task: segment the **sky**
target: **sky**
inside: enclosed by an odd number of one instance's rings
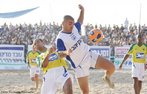
[[[84,24],[90,23],[95,24],[101,24],[105,25],[112,24],[110,25],[116,24],[120,24],[118,25],[124,24],[125,19],[127,18],[129,21],[129,23],[135,24],[133,23],[139,24],[139,22],[142,24],[147,24],[147,8],[146,3],[147,5],[147,0],[0,0],[0,13],[18,11],[35,7],[39,6],[39,8],[29,13],[17,18],[8,19],[4,19],[0,18],[0,24],[2,24],[5,22],[14,24],[19,23],[38,23],[41,21],[47,23],[52,22],[54,21],[59,23],[59,25],[62,21],[63,16],[69,14],[67,15],[72,15],[75,19],[76,20],[78,18],[80,10],[78,8],[78,4],[82,4],[84,6],[85,10],[85,15]],[[141,13],[140,11],[141,9]],[[141,21],[140,19],[141,17]]]

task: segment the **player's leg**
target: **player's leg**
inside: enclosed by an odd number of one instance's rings
[[[35,86],[36,86],[36,82],[35,73],[36,73],[35,70],[36,72],[35,68],[30,68],[30,76],[32,81],[35,82]],[[32,88],[30,89],[36,90],[36,88]]]
[[[36,89],[37,91],[39,84],[39,79],[40,69],[37,67],[34,68],[35,72],[35,77],[34,75],[35,79]]]
[[[140,94],[139,91],[139,82],[137,77],[133,77],[134,82],[133,85],[134,83],[134,88],[135,94]]]
[[[62,66],[57,68],[56,69],[56,84],[58,88],[59,89],[63,90],[64,94],[73,94],[72,86],[72,82],[68,72],[66,68]]]
[[[45,81],[45,84],[43,81],[41,88],[41,94],[56,94],[56,91],[57,89],[54,83],[54,86],[52,83],[48,83],[48,85]]]
[[[98,58],[95,66],[97,69],[101,68],[105,70],[106,70],[105,75],[109,77],[111,77],[111,76],[114,72],[115,71],[115,67],[113,63],[105,58],[101,56],[98,56]]]
[[[138,73],[139,71],[138,75],[139,73],[138,80],[139,93],[140,94],[142,87],[142,82],[144,79],[145,69],[145,65],[143,64],[138,64],[139,66]]]
[[[108,84],[110,88],[114,88],[114,85],[110,80],[111,75],[114,73],[115,69],[115,67],[113,63],[105,58],[101,56],[98,56],[98,57],[95,67],[97,68],[95,69],[100,69],[100,68],[105,70],[105,74],[103,78],[103,80],[105,80]]]
[[[145,70],[144,68],[144,64],[134,63],[132,65],[132,75],[134,82],[134,88],[135,94],[140,94],[141,89],[142,87],[142,82],[144,78],[144,74]]]
[[[65,94],[73,94],[72,85],[71,78],[68,78],[65,83],[63,87],[63,90]]]
[[[89,89],[88,80],[88,76],[84,77],[82,77],[78,78],[78,81],[82,94],[89,94]]]
[[[139,90],[139,94],[140,94],[140,92],[142,88],[142,81],[140,81],[138,82]]]
[[[85,56],[85,61],[84,59],[82,63],[81,61],[81,65],[78,65],[80,66],[75,69],[75,75],[76,73],[78,83],[81,90],[81,94],[89,94],[89,88],[88,79],[89,73],[89,69],[92,65],[94,61],[94,65],[95,67],[95,60],[96,62],[95,58],[94,60],[91,58],[93,56],[90,56],[90,53],[86,58]]]
[[[41,94],[56,94],[57,88],[55,82],[54,73],[52,72],[48,72],[44,75],[43,80],[43,82],[41,88]]]
[[[134,89],[135,94],[139,94],[139,79],[138,81],[139,73],[139,65],[135,63],[133,63],[132,66],[132,71],[133,83],[134,87],[133,85]]]
[[[33,82],[35,80],[34,76],[35,78],[35,76],[34,72],[32,68],[30,68],[30,77]]]
[[[38,74],[35,74],[35,78],[36,90],[38,89],[39,83],[39,79]]]

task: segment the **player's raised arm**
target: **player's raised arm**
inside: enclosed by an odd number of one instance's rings
[[[82,25],[83,24],[84,16],[84,7],[83,6],[79,4],[79,9],[81,10],[80,13],[78,20],[78,22]]]
[[[47,67],[49,60],[48,59],[50,54],[53,53],[54,49],[53,47],[50,47],[48,52],[42,63],[42,67],[44,68]]]

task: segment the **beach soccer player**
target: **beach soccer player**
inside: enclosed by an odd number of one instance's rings
[[[79,4],[80,14],[78,19],[76,23],[73,17],[69,15],[65,15],[63,19],[62,25],[62,29],[59,33],[56,39],[56,44],[58,52],[59,51],[65,51],[70,49],[72,50],[71,54],[66,56],[66,59],[70,61],[71,64],[74,69],[76,76],[78,80],[79,85],[82,92],[82,94],[89,94],[88,78],[89,72],[89,68],[92,67],[97,68],[95,69],[100,69],[100,68],[105,70],[106,71],[104,75],[103,80],[107,82],[110,88],[114,88],[114,86],[113,82],[111,82],[110,78],[114,72],[115,71],[115,67],[114,67],[113,63],[112,63],[108,60],[102,56],[99,55],[91,51],[90,50],[88,45],[84,43],[82,39],[80,33],[82,23],[83,25],[84,15],[84,8],[81,4],[80,6]]]
[[[125,56],[122,62],[119,66],[119,70],[120,68],[121,70],[124,63],[131,54],[132,56],[132,63],[133,61],[132,68],[132,75],[134,82],[134,88],[135,94],[140,94],[140,93],[142,86],[142,82],[144,78],[145,69],[146,59],[147,49],[147,45],[143,43],[143,37],[140,33],[138,36],[138,43],[132,45],[129,50],[127,54]]]
[[[40,53],[36,51],[36,49],[35,45],[32,45],[32,50],[27,53],[26,57],[26,61],[28,64],[28,65],[30,72],[30,76],[32,81],[35,81],[35,87],[36,85],[35,89],[37,90],[38,89],[39,81],[39,77],[40,71],[39,67],[38,67],[36,62],[36,58],[39,54]]]
[[[53,45],[48,49],[45,47],[43,41],[40,39],[36,39],[34,42],[34,43],[37,47],[37,48],[40,52],[41,53],[37,58],[37,63],[39,67],[40,65],[42,72],[43,70],[43,81],[41,89],[41,94],[54,94],[58,91],[56,90],[61,90],[65,93],[63,94],[73,94],[72,88],[72,84],[68,71],[66,69],[67,66],[65,60],[62,58],[68,54],[68,52],[66,55],[66,52],[62,52],[60,53],[56,52],[56,49],[54,45]]]

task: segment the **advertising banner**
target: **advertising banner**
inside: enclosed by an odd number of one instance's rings
[[[128,46],[126,47],[115,47],[115,62],[114,63],[116,68],[118,68],[119,65],[122,61],[124,57],[128,51],[130,47]],[[126,69],[131,69],[132,62],[131,59],[131,55],[125,62],[123,65],[123,68]]]
[[[22,45],[0,45],[0,69],[20,69],[25,67],[25,63],[24,52],[24,46]]]
[[[110,51],[111,53],[110,48],[109,46],[90,46],[90,50],[98,54],[103,56],[104,57],[108,59],[110,59]]]

